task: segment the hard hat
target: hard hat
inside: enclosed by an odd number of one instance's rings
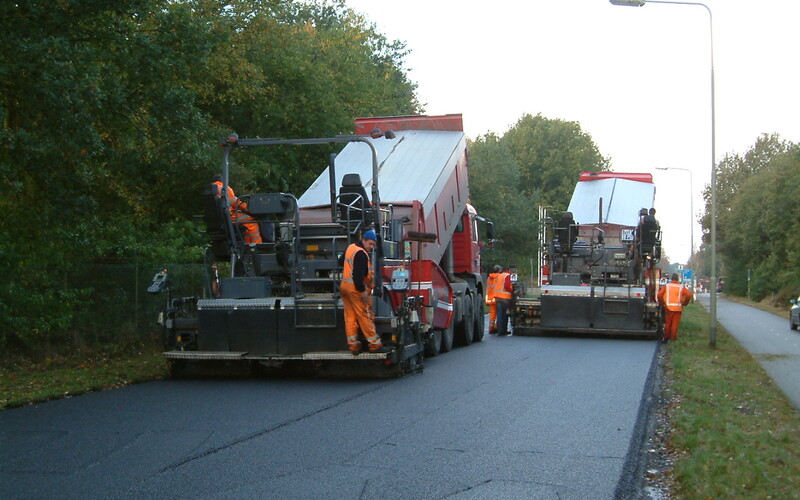
[[[366,239],[370,240],[377,241],[376,233],[372,230],[370,229],[363,234],[362,239]]]

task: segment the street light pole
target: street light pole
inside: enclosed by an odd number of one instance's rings
[[[709,14],[711,60],[710,61],[711,71],[710,75],[711,91],[711,207],[710,236],[711,268],[710,327],[710,340],[708,344],[712,347],[716,347],[717,303],[716,287],[717,283],[716,244],[716,171],[715,148],[715,81],[713,47],[713,23],[712,12],[708,6],[699,2],[669,1],[663,0],[609,0],[612,5],[641,7],[648,3],[702,6]]]
[[[690,212],[691,210],[690,219],[690,249],[689,264],[690,268],[694,268],[693,264],[694,246],[694,238],[693,233],[694,221],[693,198],[693,177],[692,172],[690,169],[678,167],[656,167],[657,170],[679,170],[684,171],[689,173],[690,179]]]

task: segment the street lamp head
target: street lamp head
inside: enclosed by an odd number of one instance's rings
[[[621,6],[635,6],[639,7],[644,6],[647,0],[609,0],[611,4]]]

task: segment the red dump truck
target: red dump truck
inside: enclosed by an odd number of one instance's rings
[[[479,229],[486,231],[488,243],[493,237],[493,225],[479,216],[469,202],[467,150],[461,115],[366,118],[356,120],[354,135],[307,139],[239,139],[234,133],[226,139],[223,163],[224,193],[229,182],[229,158],[257,147],[335,143],[346,144],[300,198],[286,193],[262,193],[239,196],[260,226],[262,244],[245,245],[241,228],[228,217],[229,200],[213,196],[209,188],[204,195],[204,216],[209,245],[206,251],[207,272],[204,297],[168,298],[168,306],[160,315],[164,330],[167,360],[175,373],[199,366],[232,365],[278,370],[293,368],[340,375],[397,376],[422,369],[425,357],[449,351],[454,345],[465,345],[482,340],[484,283],[480,273],[482,242]],[[341,271],[337,258],[370,227],[379,235],[372,257],[376,276],[373,303],[377,330],[389,352],[351,354],[347,348],[339,286]]]

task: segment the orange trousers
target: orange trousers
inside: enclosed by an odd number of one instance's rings
[[[371,303],[371,298],[369,303],[365,303],[362,299],[361,292],[357,291],[352,283],[342,282],[340,289],[342,299],[344,307],[344,317],[348,348],[352,351],[356,351],[360,350],[361,345],[358,339],[359,328],[368,342],[370,350],[375,350],[381,348],[382,344],[380,338],[376,333],[376,331]]]
[[[494,302],[489,304],[489,332],[491,333],[497,331],[496,321],[497,323],[497,306],[496,302]]]
[[[236,217],[233,219],[234,223],[243,226],[243,230],[244,242],[247,244],[261,244],[262,240],[257,222],[255,220],[252,216],[241,212],[237,212]]]
[[[675,341],[677,338],[677,332],[680,321],[682,315],[682,311],[673,311],[665,309],[664,340],[668,340]]]

